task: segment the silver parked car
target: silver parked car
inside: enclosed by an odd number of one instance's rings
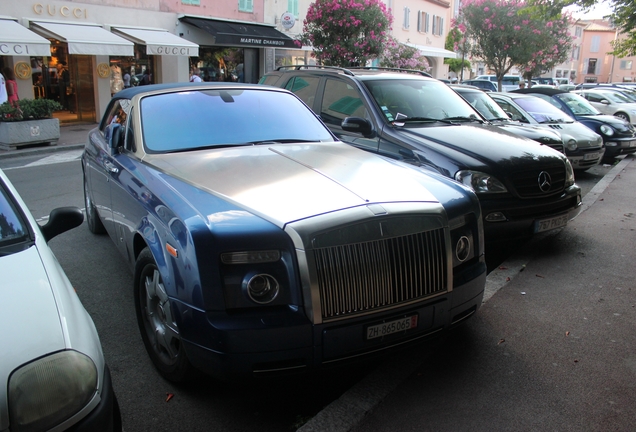
[[[623,119],[632,124],[636,124],[636,102],[628,96],[620,92],[607,89],[594,88],[594,89],[577,90],[573,92],[583,97],[589,101],[591,105],[598,109],[601,113],[615,116]]]
[[[121,421],[119,409],[96,330],[92,320],[82,305],[73,287],[47,244],[48,240],[83,223],[83,214],[78,208],[70,207],[53,210],[46,225],[40,226],[32,216],[4,173],[0,170],[0,290],[0,324],[2,328],[0,359],[0,431],[121,431]]]
[[[578,122],[548,102],[535,96],[516,93],[493,93],[489,94],[513,120],[536,125],[558,131],[562,138],[565,145],[565,153],[575,170],[586,170],[600,163],[605,152],[602,137],[584,125]]]

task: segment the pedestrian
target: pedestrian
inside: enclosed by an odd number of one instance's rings
[[[10,67],[6,67],[2,69],[2,73],[5,79],[7,96],[8,96],[7,100],[9,104],[15,107],[17,106],[18,98],[19,100],[18,93],[17,84],[14,72]]]
[[[200,76],[200,69],[197,67],[195,67],[191,69],[190,80],[190,82],[202,82],[202,80]]]
[[[0,104],[2,104],[8,101],[8,97],[7,90],[6,81],[2,73],[0,73]]]
[[[525,87],[525,82],[521,81],[519,83],[519,87],[520,89],[524,89]]]
[[[131,77],[130,72],[127,68],[124,73],[123,78],[124,88],[128,88],[131,87]]]
[[[139,83],[139,85],[147,85],[152,84],[152,76],[150,68],[146,68],[143,73],[142,77]]]
[[[66,67],[66,62],[60,61],[57,65],[57,78],[58,90],[59,102],[62,106],[64,110],[69,110],[68,105],[67,90],[70,83],[70,75],[68,70]]]

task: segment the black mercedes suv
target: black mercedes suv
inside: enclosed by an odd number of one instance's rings
[[[342,141],[357,147],[443,174],[474,190],[478,195],[482,208],[486,244],[501,240],[528,237],[536,233],[564,226],[580,211],[581,191],[575,183],[572,165],[562,153],[533,141],[507,132],[490,124],[463,99],[444,83],[418,71],[389,70],[377,68],[340,68],[315,66],[282,67],[263,76],[259,83],[288,89],[305,102]]]

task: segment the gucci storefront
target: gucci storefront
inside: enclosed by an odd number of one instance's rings
[[[45,98],[58,101],[63,108],[53,114],[63,123],[81,122],[94,124],[100,118],[112,95],[128,85],[137,85],[142,74],[147,70],[155,83],[188,81],[190,58],[199,56],[198,45],[173,34],[177,14],[68,2],[55,2],[43,3],[27,2],[5,2],[0,20],[0,66],[12,68],[17,76],[19,98]]]

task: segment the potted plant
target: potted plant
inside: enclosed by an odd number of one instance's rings
[[[57,101],[46,99],[20,99],[14,107],[8,103],[0,104],[0,148],[8,150],[26,146],[46,144],[55,145],[60,137],[59,120],[52,117],[52,112],[63,108]]]

